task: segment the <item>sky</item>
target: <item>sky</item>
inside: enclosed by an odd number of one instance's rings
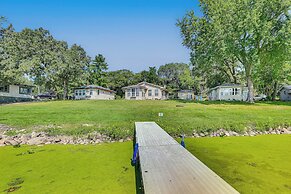
[[[201,15],[198,0],[0,0],[0,16],[6,17],[9,22],[13,24],[15,29],[19,31],[26,27],[34,29],[42,27],[50,31],[53,36],[57,39],[67,41],[70,45],[75,43],[82,46],[91,58],[100,53],[105,56],[109,66],[109,70],[127,69],[137,72],[148,69],[151,65],[158,67],[167,63],[176,62],[180,62],[189,63],[189,50],[182,46],[182,40],[180,34],[179,28],[175,25],[178,19],[183,17],[187,11],[193,10],[197,15]]]

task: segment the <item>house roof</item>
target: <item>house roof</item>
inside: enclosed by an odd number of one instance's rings
[[[209,94],[209,92],[218,88],[222,88],[237,87],[247,87],[239,84],[226,83],[221,85],[220,85],[209,89],[208,92]]]
[[[178,93],[193,93],[195,91],[191,90],[182,90],[178,91]]]
[[[284,87],[283,85],[279,91],[281,91],[283,89],[291,90],[291,85],[285,85]]]
[[[74,88],[77,89],[97,89],[111,92],[116,93],[116,92],[108,88],[106,88],[96,85],[88,85],[86,86],[82,86]]]
[[[124,87],[121,89],[126,89],[139,87],[140,88],[147,89],[146,85],[147,85],[159,88],[162,90],[167,91],[165,87],[159,86],[151,83],[145,82],[141,82],[135,85],[132,85]]]
[[[20,84],[17,86],[24,87],[29,87],[32,88],[37,86],[24,84]]]
[[[35,87],[37,87],[33,85],[23,84],[1,84],[1,86],[12,85],[23,87],[32,87],[30,88]]]

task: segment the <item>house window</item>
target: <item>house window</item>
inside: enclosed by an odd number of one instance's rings
[[[139,89],[137,87],[136,92],[136,96],[139,96]]]
[[[148,96],[152,96],[152,90],[148,90]]]
[[[90,90],[90,96],[94,95],[93,94],[93,90]]]
[[[132,88],[132,97],[135,97],[136,95],[136,89],[134,88]]]
[[[238,88],[232,88],[232,90],[231,94],[234,95],[238,95]]]
[[[76,90],[75,93],[76,96],[78,96],[78,90]]]
[[[97,90],[97,95],[100,95],[100,90]]]
[[[159,94],[159,90],[157,89],[155,89],[155,96],[158,96]]]
[[[221,96],[225,95],[223,94],[225,93],[221,92]]]
[[[129,88],[127,91],[127,96],[130,97],[131,95],[130,96],[131,93]]]
[[[19,94],[30,94],[31,93],[31,89],[29,88],[23,87],[19,87]]]
[[[83,95],[87,94],[86,93],[85,89],[84,91],[83,89]]]
[[[0,92],[10,93],[9,92],[9,85],[5,85],[7,86],[0,86]]]

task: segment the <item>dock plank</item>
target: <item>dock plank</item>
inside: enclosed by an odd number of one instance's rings
[[[145,194],[169,194],[173,193],[198,194],[233,194],[238,192],[188,151],[184,148],[159,126],[153,122],[136,122],[136,140],[139,145],[139,158]]]

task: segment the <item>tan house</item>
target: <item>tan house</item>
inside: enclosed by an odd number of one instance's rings
[[[168,93],[165,87],[160,86],[153,84],[145,82],[140,82],[142,83],[138,83],[138,84],[125,87],[122,88],[125,93],[125,99],[130,100],[164,100],[168,99]]]
[[[27,101],[31,101],[33,99],[32,92],[32,88],[35,86],[23,85],[10,85],[6,84],[8,85],[0,85],[0,103],[17,102]]]
[[[194,91],[190,90],[181,90],[177,92],[178,98],[178,99],[187,100],[193,100],[195,98]]]
[[[85,99],[92,100],[114,100],[115,98],[115,91],[99,86],[93,85],[89,85],[87,86],[83,86],[75,88],[74,93],[74,98],[77,100]]]
[[[231,101],[245,101],[247,100],[248,88],[245,86],[240,85],[236,84],[224,84],[210,89],[208,92],[208,99],[212,101],[218,100]]]

